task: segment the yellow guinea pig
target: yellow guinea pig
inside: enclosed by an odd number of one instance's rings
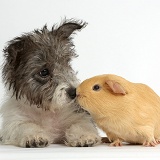
[[[136,144],[142,144],[145,146],[154,146],[160,143],[160,98],[151,88],[144,84],[138,83],[132,83],[121,77],[116,75],[107,74],[105,75],[101,75],[93,77],[82,82],[77,89],[76,93],[78,102],[83,108],[89,112],[99,127],[106,133],[108,137],[111,142],[111,146],[121,146],[122,142],[126,142]]]

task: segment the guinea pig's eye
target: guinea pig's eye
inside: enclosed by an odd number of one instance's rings
[[[92,89],[95,91],[99,91],[101,87],[97,84],[95,85],[94,85]]]
[[[46,68],[47,69],[43,69],[43,70],[39,72],[39,75],[43,78],[45,78],[49,76],[49,74],[50,74],[48,69]]]

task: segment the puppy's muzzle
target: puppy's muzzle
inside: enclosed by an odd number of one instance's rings
[[[76,88],[70,88],[66,90],[67,93],[71,99],[74,99],[76,96]]]

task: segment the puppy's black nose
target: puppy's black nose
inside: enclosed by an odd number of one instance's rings
[[[67,88],[67,92],[70,98],[73,99],[76,97],[76,88],[69,88],[68,90]]]

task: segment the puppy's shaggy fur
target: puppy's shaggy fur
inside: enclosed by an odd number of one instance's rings
[[[36,30],[33,32],[25,34],[12,40],[4,50],[5,56],[5,61],[3,69],[3,78],[6,85],[8,98],[1,108],[1,112],[3,119],[1,134],[2,143],[6,144],[10,144],[23,147],[44,147],[52,143],[64,143],[69,146],[91,146],[96,144],[101,141],[89,115],[80,109],[75,100],[75,89],[79,83],[75,73],[70,64],[72,58],[76,56],[71,36],[75,30],[81,30],[85,25],[85,23],[72,20],[66,20],[58,27],[53,26],[52,31],[48,30],[45,25],[42,30]]]

